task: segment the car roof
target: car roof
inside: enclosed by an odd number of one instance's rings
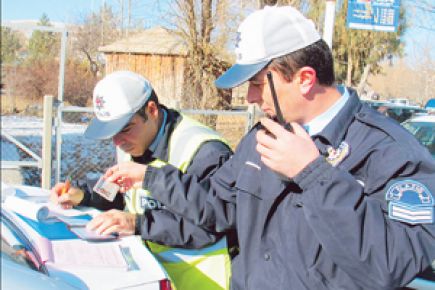
[[[428,108],[432,109],[435,109],[435,99],[433,98],[431,99],[429,99],[426,104],[425,107],[425,108],[430,109]]]
[[[408,122],[426,122],[435,123],[435,115],[418,115],[420,116],[416,116],[408,120]]]

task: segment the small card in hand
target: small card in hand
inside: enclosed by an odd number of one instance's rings
[[[119,190],[119,186],[116,184],[105,180],[102,175],[93,188],[93,190],[107,200],[111,202],[113,201],[115,197]]]

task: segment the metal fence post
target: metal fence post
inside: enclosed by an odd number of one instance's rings
[[[59,72],[58,95],[58,108],[57,112],[55,132],[56,144],[56,160],[55,183],[60,182],[61,168],[61,164],[62,146],[61,148],[62,140],[62,135],[61,128],[62,116],[64,104],[64,87],[65,65],[68,33],[65,27],[62,31],[61,42],[60,60],[59,67]]]
[[[51,165],[52,157],[52,132],[53,110],[53,104],[54,98],[50,95],[44,96],[43,113],[43,126],[42,149],[42,163],[41,186],[42,188],[49,189],[51,186],[51,177],[52,163]]]
[[[256,113],[255,105],[248,105],[247,112],[247,120],[245,132],[246,133],[254,126],[255,122],[255,111]]]

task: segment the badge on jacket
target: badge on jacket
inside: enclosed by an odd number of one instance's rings
[[[334,167],[335,167],[339,164],[349,155],[350,151],[350,147],[348,143],[344,141],[342,142],[341,142],[338,148],[333,148],[332,146],[328,146],[326,150],[327,150],[328,156],[326,157],[326,161],[332,165]]]
[[[421,183],[413,180],[404,180],[393,183],[388,189],[386,193],[386,199],[388,202],[388,212],[390,219],[392,219],[412,224],[430,224],[434,222],[434,200],[430,191]]]

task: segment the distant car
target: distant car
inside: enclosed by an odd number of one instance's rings
[[[374,109],[395,120],[400,123],[412,117],[417,115],[426,114],[427,110],[418,106],[409,105],[405,105],[400,103],[393,103],[389,101],[362,101],[367,104]]]
[[[417,116],[405,121],[402,125],[408,130],[427,148],[435,159],[435,115],[424,115],[422,116]]]
[[[435,112],[435,99],[430,99],[430,101],[429,99],[425,105],[425,109],[431,112]]]

